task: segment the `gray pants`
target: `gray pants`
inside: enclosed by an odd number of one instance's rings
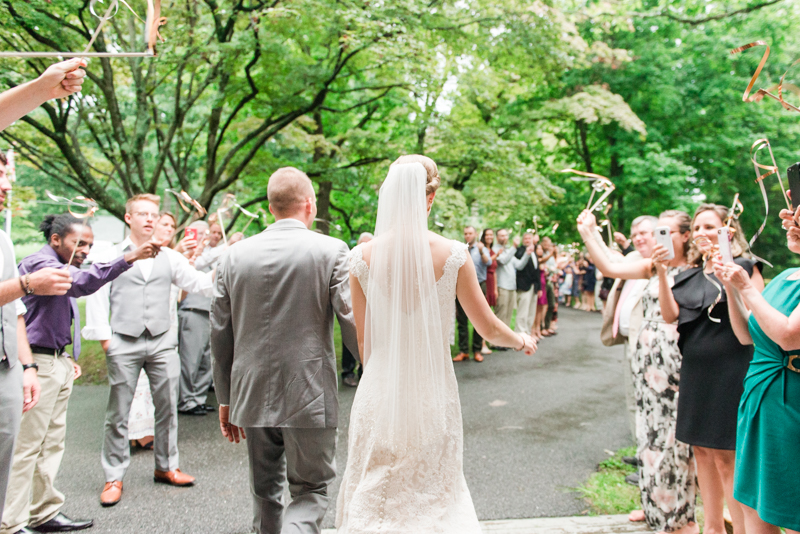
[[[0,362],[0,517],[2,517],[8,483],[12,465],[15,440],[20,427],[23,405],[23,375],[22,366],[19,362],[10,370],[7,362]]]
[[[181,364],[180,393],[178,408],[183,411],[192,409],[199,405],[205,404],[213,376],[213,369],[211,363],[210,338],[210,320],[208,311],[192,309],[183,309],[178,311],[179,323],[179,352]]]
[[[130,447],[128,441],[128,422],[132,402],[141,369],[145,370],[149,380],[155,411],[155,428],[154,445],[155,469],[162,471],[169,471],[179,468],[177,443],[178,419],[177,405],[180,374],[180,363],[175,348],[175,334],[170,332],[154,337],[145,332],[141,337],[135,338],[114,333],[111,340],[107,357],[108,377],[110,388],[105,425],[105,435],[101,460],[107,482],[122,480],[130,462]]]
[[[328,507],[330,497],[328,488],[335,478],[335,462],[336,428],[276,428],[252,427],[246,429],[246,442],[249,455],[251,492],[254,499],[254,527],[257,534],[320,534],[321,523]],[[284,514],[283,495],[283,484],[287,479],[292,500]]]

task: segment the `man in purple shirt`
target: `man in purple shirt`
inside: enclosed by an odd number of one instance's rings
[[[52,486],[63,455],[66,430],[66,413],[73,382],[82,373],[77,361],[80,351],[80,319],[76,298],[93,293],[128,270],[134,261],[155,256],[159,249],[155,243],[147,243],[109,263],[92,265],[88,270],[80,269],[94,241],[91,227],[69,214],[47,216],[40,226],[48,243],[39,251],[26,257],[17,267],[22,275],[50,267],[63,269],[72,256],[69,270],[74,283],[64,296],[28,295],[22,298],[27,309],[25,321],[34,361],[38,366],[38,376],[41,388],[39,403],[23,415],[14,455],[8,493],[0,533],[31,532],[28,527],[40,532],[61,532],[85,529],[92,526],[92,521],[73,521],[60,512],[65,496]],[[73,344],[72,359],[63,349]],[[75,337],[72,332],[73,319],[75,323]]]

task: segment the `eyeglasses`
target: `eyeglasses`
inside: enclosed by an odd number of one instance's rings
[[[150,218],[154,219],[158,218],[159,214],[158,213],[148,212],[134,212],[133,215],[134,215],[141,218]]]

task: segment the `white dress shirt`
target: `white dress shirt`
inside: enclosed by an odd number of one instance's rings
[[[172,276],[172,283],[189,293],[199,293],[210,298],[213,294],[213,272],[205,273],[199,271],[190,265],[188,260],[181,254],[167,247],[162,247],[160,254],[166,254],[170,265]],[[110,284],[106,284],[98,291],[87,297],[86,316],[86,325],[82,330],[83,338],[91,340],[107,340],[112,338],[112,332],[109,320],[110,306]],[[95,262],[109,262],[123,254],[126,249],[133,244],[129,237],[120,243],[98,255]],[[152,273],[155,258],[147,258],[135,262],[131,269],[139,269],[143,278],[147,281]],[[165,294],[165,298],[169,299],[169,294]]]

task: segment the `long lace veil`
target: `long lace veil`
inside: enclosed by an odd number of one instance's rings
[[[380,190],[375,237],[372,243],[365,326],[365,351],[369,358],[368,366],[374,366],[385,382],[383,398],[386,402],[376,406],[375,429],[381,442],[397,453],[425,447],[426,440],[440,438],[444,427],[445,377],[450,362],[448,345],[443,331],[427,227],[426,170],[420,163],[412,163],[392,166]]]

